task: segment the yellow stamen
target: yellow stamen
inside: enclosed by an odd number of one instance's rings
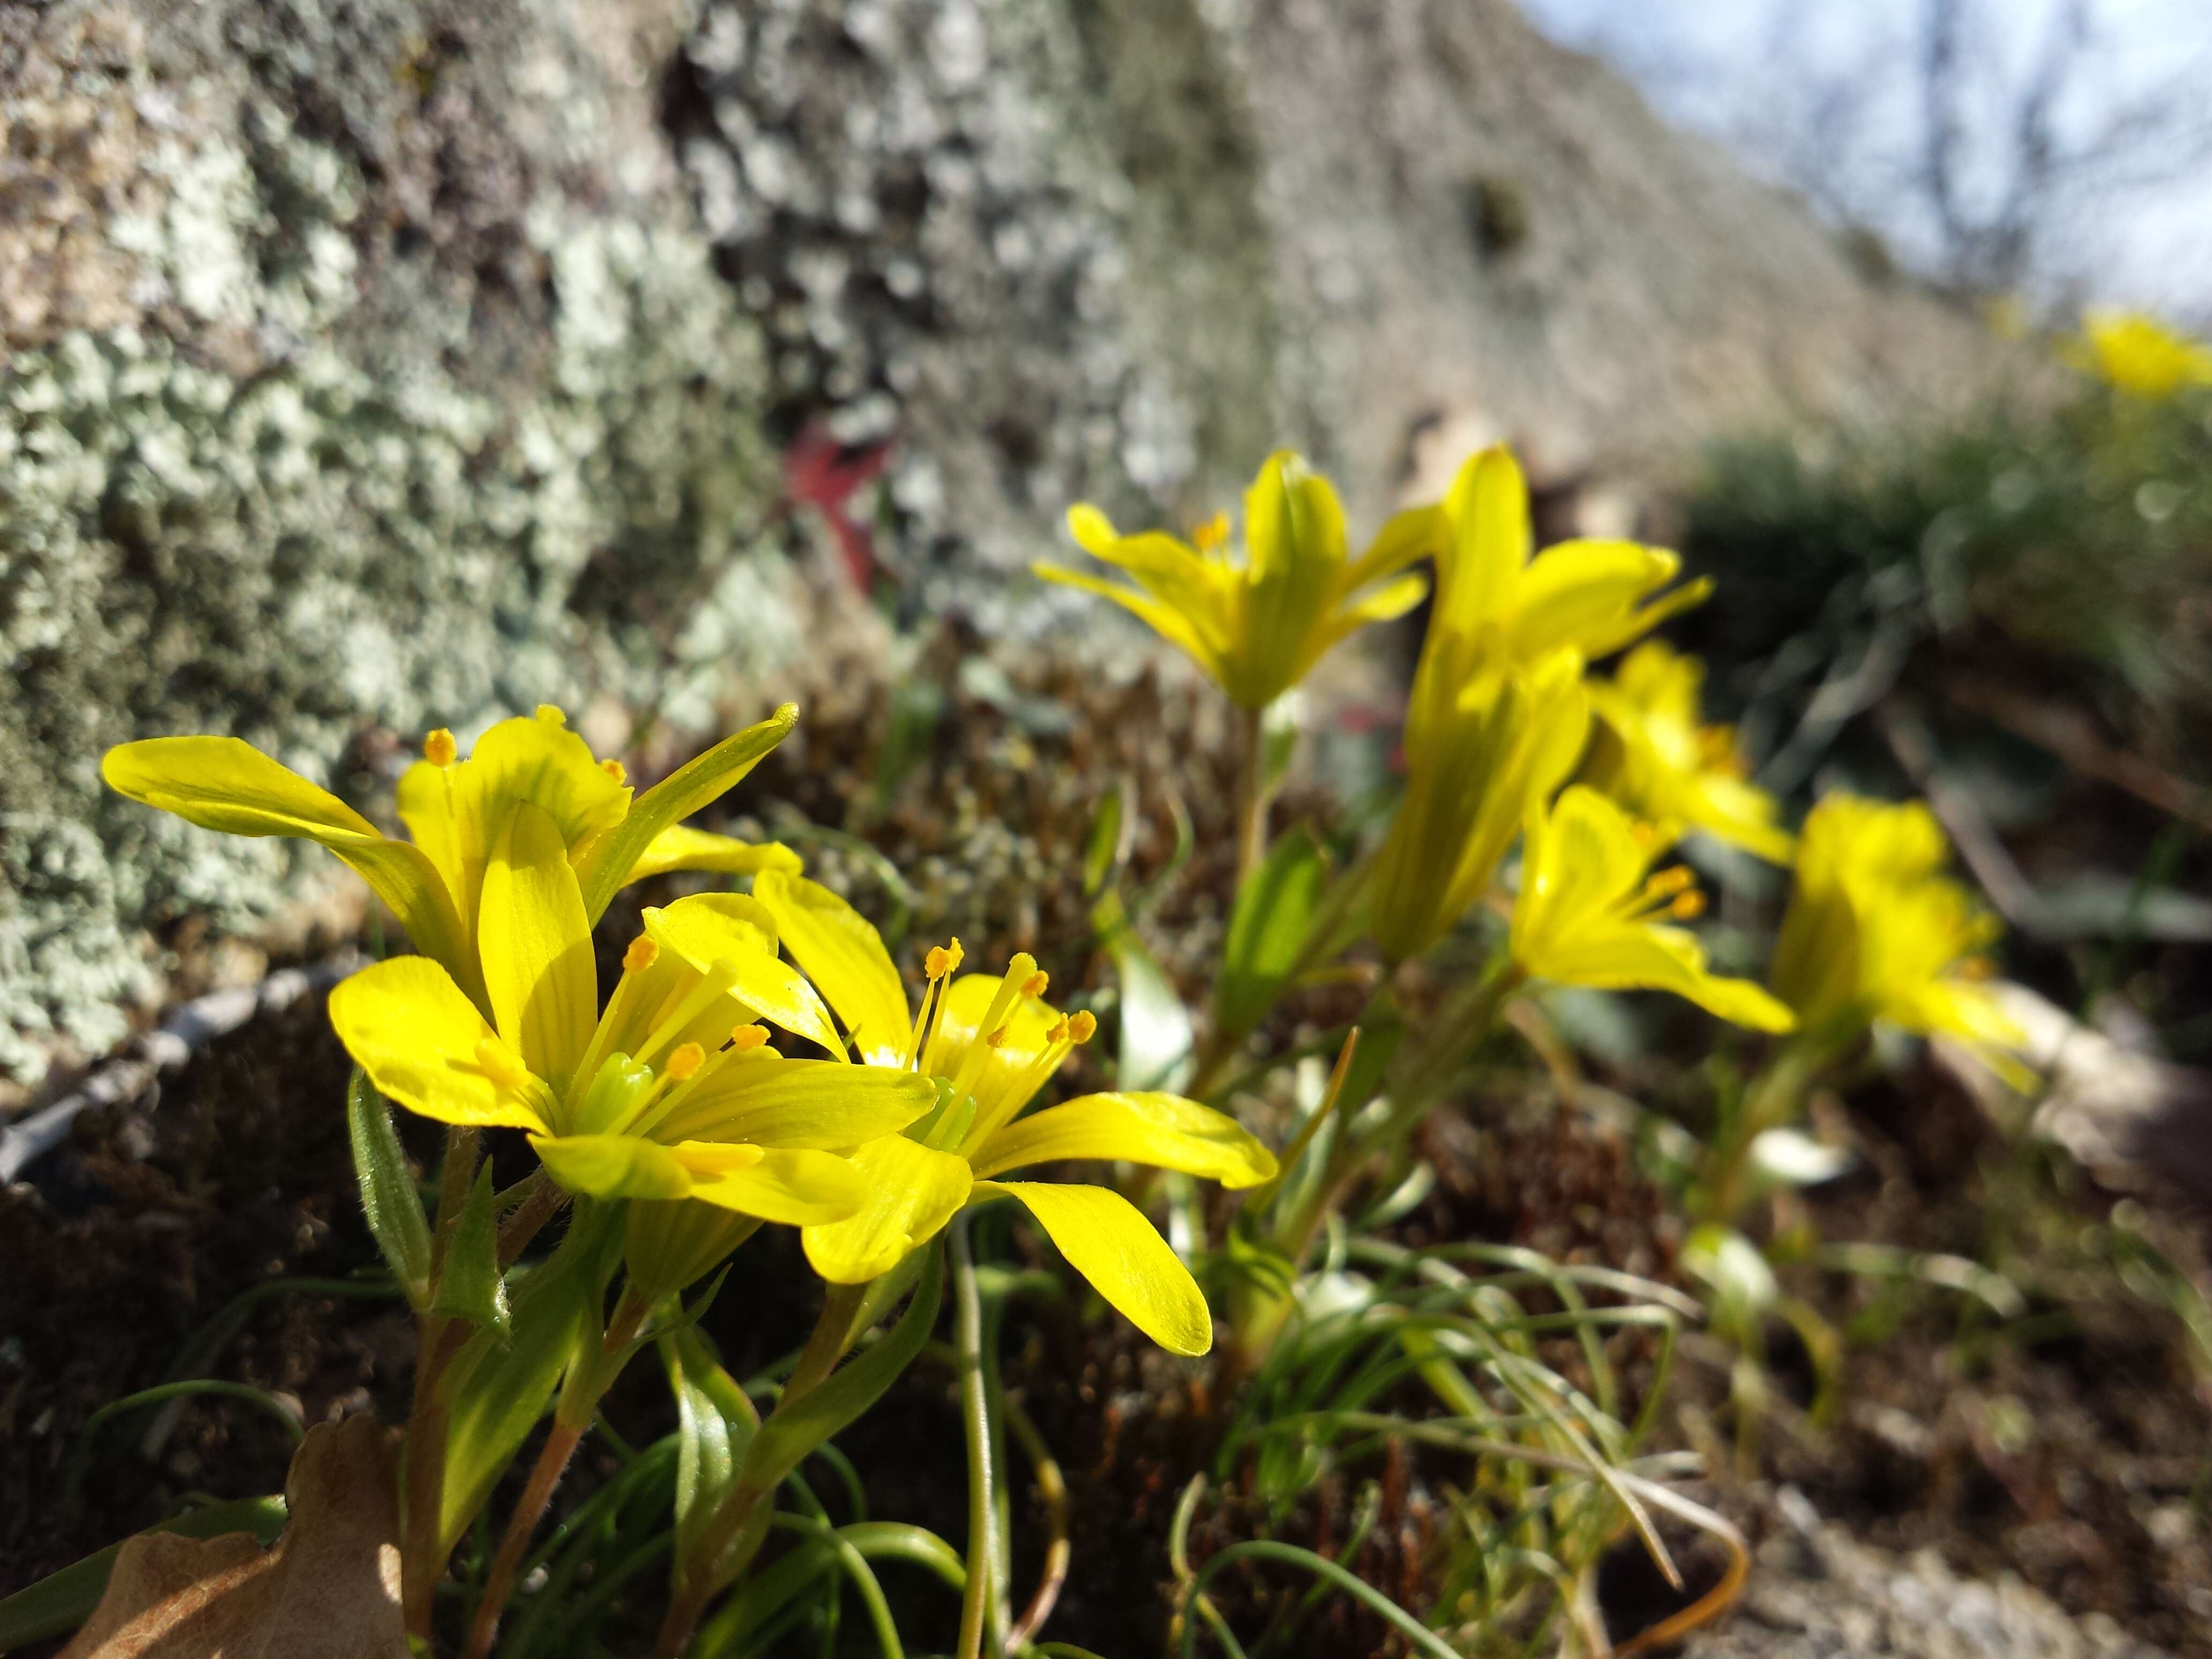
[[[950,974],[957,964],[957,939],[952,951],[942,946],[933,946],[926,954],[924,964],[926,979],[932,982],[944,978]]]
[[[738,1053],[748,1052],[765,1045],[770,1035],[765,1027],[758,1024],[749,1024],[736,1026],[730,1034],[733,1051]]]
[[[1669,915],[1678,920],[1692,920],[1703,914],[1706,908],[1705,896],[1698,890],[1692,890],[1678,894],[1668,907]]]
[[[1068,1042],[1070,1038],[1071,1023],[1066,1017],[1062,1017],[1049,1028],[1047,1033],[1048,1044],[1056,1044]]]
[[[659,946],[648,937],[641,934],[634,939],[629,946],[623,960],[623,966],[626,972],[641,972],[651,968],[658,959]]]
[[[1069,1022],[1068,1041],[1075,1046],[1081,1046],[1087,1043],[1096,1033],[1097,1024],[1094,1016],[1086,1010],[1073,1015]]]
[[[1644,896],[1653,899],[1666,898],[1683,892],[1694,885],[1695,875],[1687,866],[1676,866],[1652,874],[1644,884]]]
[[[665,1074],[669,1079],[679,1083],[687,1080],[697,1073],[707,1058],[702,1045],[696,1042],[686,1042],[672,1051],[665,1064]]]
[[[430,763],[441,768],[453,764],[457,756],[457,744],[452,732],[446,728],[438,728],[428,733],[423,744],[423,758]]]
[[[993,1049],[1003,1048],[1009,1037],[1009,1029],[1002,1025],[988,1033],[983,1039],[985,1045]]]
[[[1020,994],[1024,997],[1032,999],[1042,998],[1048,988],[1049,976],[1046,972],[1039,971],[1030,977],[1022,986]]]
[[[618,785],[626,784],[627,779],[626,769],[622,762],[616,758],[609,757],[600,762],[601,769]]]
[[[1224,545],[1228,541],[1231,527],[1227,513],[1218,513],[1211,518],[1194,526],[1191,534],[1192,544],[1200,553],[1210,553]]]
[[[1024,952],[1015,954],[979,1025],[985,1033],[1000,1032],[1021,989],[1038,970],[1034,957]],[[952,1079],[952,1091],[955,1100],[972,1091],[985,1064],[987,1049],[996,1046],[987,1035],[981,1043],[971,1043]]]

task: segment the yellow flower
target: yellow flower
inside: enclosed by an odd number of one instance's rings
[[[1778,807],[1771,795],[1747,781],[1731,727],[1698,724],[1703,664],[1654,640],[1639,646],[1624,659],[1611,682],[1594,681],[1589,690],[1599,722],[1581,776],[1672,842],[1692,826],[1776,863],[1790,861],[1794,839],[1778,824]]]
[[[519,805],[532,804],[554,823],[580,884],[586,918],[594,923],[622,885],[676,868],[744,872],[800,866],[796,855],[778,845],[759,847],[678,825],[735,784],[787,733],[796,720],[796,706],[785,704],[769,720],[735,734],[634,800],[618,762],[599,762],[553,707],[495,725],[461,763],[450,732],[434,731],[398,786],[397,805],[414,842],[390,839],[343,803],[236,738],[176,737],[122,744],[104,757],[102,775],[119,793],[209,829],[246,836],[295,836],[321,843],[356,871],[400,920],[417,949],[441,965],[481,1011],[492,1012],[478,956],[480,896],[489,859]]]
[[[1790,1010],[1752,981],[1711,975],[1695,937],[1666,921],[1695,915],[1703,906],[1689,872],[1680,866],[1647,875],[1657,836],[1644,833],[1611,799],[1579,784],[1565,790],[1553,810],[1533,809],[1524,844],[1522,886],[1510,923],[1510,954],[1516,967],[1531,977],[1600,989],[1648,988],[1673,992],[1729,1020],[1762,1030],[1785,1031],[1796,1024]]]
[[[1426,661],[1417,678],[1405,737],[1407,791],[1374,868],[1369,896],[1370,928],[1377,945],[1393,962],[1408,959],[1433,945],[1488,890],[1498,865],[1522,827],[1531,806],[1549,796],[1570,774],[1586,741],[1589,711],[1579,653],[1571,648],[1553,652],[1524,672],[1480,677],[1454,686],[1429,678]]]
[[[2145,313],[2100,308],[2085,314],[2081,340],[2072,353],[2078,362],[2116,388],[2136,396],[2154,400],[2169,398],[2185,386],[2212,384],[2212,348],[2172,331]]]
[[[863,1210],[848,1220],[807,1228],[802,1236],[809,1260],[826,1280],[858,1285],[881,1276],[933,1237],[964,1206],[1006,1196],[1023,1202],[1073,1266],[1114,1306],[1165,1349],[1187,1355],[1206,1352],[1212,1339],[1206,1303],[1189,1273],[1139,1210],[1115,1192],[1092,1186],[995,1179],[1024,1165],[1067,1159],[1120,1159],[1190,1173],[1240,1188],[1273,1178],[1273,1157],[1231,1118],[1178,1096],[1151,1092],[1096,1093],[1022,1117],[1024,1109],[1095,1026],[1087,1012],[1065,1018],[1042,1000],[1047,979],[1027,954],[1016,954],[1003,976],[959,975],[959,945],[931,951],[921,1007],[910,1010],[902,982],[875,929],[838,896],[811,882],[771,871],[756,878],[756,894],[787,950],[836,1012],[868,1069],[927,1083],[938,1103],[927,1115],[854,1154],[868,1193]]]
[[[801,1225],[851,1216],[863,1202],[861,1177],[843,1153],[912,1122],[935,1098],[923,1080],[845,1064],[824,1006],[804,978],[778,957],[773,922],[749,897],[702,894],[645,914],[646,933],[632,943],[608,1008],[599,1017],[590,923],[563,827],[543,808],[525,801],[507,813],[480,872],[479,934],[489,1021],[440,963],[422,955],[380,962],[342,982],[330,998],[331,1019],[342,1042],[380,1093],[412,1111],[447,1123],[524,1128],[549,1173],[567,1190],[602,1199],[692,1200],[765,1219]],[[787,1059],[775,1053],[758,1018],[834,1048],[837,1060]]]
[[[1570,541],[1534,556],[1526,483],[1510,451],[1494,447],[1468,460],[1427,527],[1438,562],[1437,597],[1409,700],[1405,738],[1407,790],[1368,889],[1371,930],[1384,954],[1401,961],[1430,947],[1482,896],[1532,806],[1548,798],[1571,772],[1589,736],[1590,697],[1582,680],[1585,661],[1618,649],[1666,617],[1704,598],[1710,584],[1691,583],[1645,604],[1680,568],[1673,553],[1620,541]]]
[[[1032,567],[1039,577],[1093,592],[1119,603],[1190,655],[1238,707],[1259,710],[1301,679],[1327,651],[1365,624],[1401,616],[1418,604],[1427,588],[1421,575],[1397,574],[1428,550],[1431,514],[1424,509],[1395,517],[1364,556],[1349,560],[1344,514],[1333,488],[1295,454],[1279,452],[1267,459],[1246,496],[1246,556],[1241,564],[1228,555],[1226,520],[1218,519],[1198,532],[1196,547],[1162,532],[1122,537],[1095,506],[1079,504],[1068,514],[1069,531],[1090,554],[1130,574],[1136,588],[1042,562]]]
[[[1580,539],[1560,543],[1535,555],[1526,483],[1510,450],[1497,446],[1471,457],[1456,476],[1431,527],[1439,562],[1437,596],[1421,671],[1451,686],[1526,666],[1565,647],[1593,662],[1633,641],[1664,619],[1702,601],[1711,592],[1711,580],[1703,578],[1651,598],[1680,572],[1680,558],[1671,551],[1621,540]]]
[[[1835,792],[1822,799],[1804,822],[1796,860],[1795,887],[1778,939],[1771,975],[1774,988],[1808,1028],[1856,1027],[1880,1019],[1924,1036],[1947,1032],[1995,1057],[2024,1041],[1987,986],[1984,951],[2000,934],[1999,926],[1962,885],[1942,873],[1950,850],[1939,822],[1923,803],[1889,804]]]

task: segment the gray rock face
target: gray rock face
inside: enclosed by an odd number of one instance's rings
[[[1522,441],[1542,477],[1640,489],[1728,424],[1893,413],[1977,381],[1988,354],[1974,326],[1919,295],[1862,279],[1803,211],[1660,127],[1611,76],[1540,41],[1502,0],[61,0],[0,9],[0,1072],[35,1079],[57,1045],[100,1050],[159,977],[141,928],[185,912],[246,927],[290,890],[291,853],[210,837],[103,796],[96,758],[114,740],[176,731],[237,732],[356,798],[374,799],[381,732],[471,726],[545,698],[597,709],[603,748],[648,708],[697,733],[792,654],[805,595],[776,550],[775,446],[816,416],[847,441],[897,445],[876,513],[878,549],[909,614],[958,605],[991,629],[1027,630],[1079,612],[1008,577],[1058,542],[1057,514],[1079,495],[1133,520],[1188,520],[1226,502],[1270,446],[1298,444],[1342,477],[1358,520],[1371,526],[1415,471],[1489,436]]]

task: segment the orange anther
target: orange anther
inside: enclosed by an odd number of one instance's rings
[[[1077,1046],[1087,1043],[1097,1032],[1097,1022],[1095,1017],[1086,1010],[1074,1014],[1069,1021],[1068,1040]]]
[[[682,1082],[696,1074],[705,1061],[705,1052],[702,1045],[696,1042],[687,1042],[678,1046],[670,1054],[665,1067],[667,1077],[672,1081]]]
[[[428,733],[423,744],[423,758],[430,763],[441,768],[453,764],[457,756],[457,745],[452,732],[446,728],[437,728]]]
[[[623,963],[624,969],[630,972],[641,972],[652,967],[658,959],[659,946],[647,936],[641,934],[633,939],[626,951]]]
[[[734,1051],[740,1053],[747,1052],[763,1046],[769,1041],[769,1034],[765,1027],[758,1024],[748,1024],[736,1026],[730,1034]]]
[[[626,784],[627,779],[626,769],[621,761],[613,757],[608,757],[600,762],[601,769],[618,785]]]

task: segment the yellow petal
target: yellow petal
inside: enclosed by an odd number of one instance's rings
[[[865,1060],[878,1066],[896,1066],[903,1059],[911,1032],[911,1018],[902,982],[875,927],[839,896],[814,882],[770,869],[757,876],[753,895],[774,918],[781,944],[843,1021]]]
[[[1346,568],[1341,584],[1344,592],[1356,592],[1369,583],[1393,574],[1419,559],[1437,553],[1448,532],[1441,509],[1433,504],[1401,511],[1389,520],[1365,552]]]
[[[1510,452],[1501,446],[1482,451],[1464,464],[1448,492],[1443,508],[1449,531],[1441,550],[1434,626],[1439,636],[1473,637],[1486,622],[1509,619],[1516,612],[1521,574],[1528,559],[1532,538],[1527,490],[1522,471]]]
[[[1781,1033],[1796,1028],[1798,1019],[1788,1006],[1751,981],[1713,975],[1705,970],[1704,954],[1691,934],[1673,927],[1619,924],[1559,941],[1548,953],[1523,959],[1516,950],[1516,962],[1534,977],[1599,989],[1652,989],[1677,994],[1733,1023],[1756,1030]]]
[[[1206,1302],[1189,1273],[1143,1214],[1118,1194],[1098,1187],[1069,1184],[977,1182],[974,1195],[979,1200],[1004,1194],[1024,1203],[1067,1260],[1110,1304],[1168,1352],[1187,1356],[1204,1355],[1212,1346],[1212,1328]]]
[[[530,1069],[561,1093],[590,1042],[597,1012],[596,980],[590,927],[559,827],[544,811],[525,802],[515,806],[495,842],[484,876],[477,939],[495,1023],[503,1039],[520,1053]]]
[[[634,862],[622,884],[627,885],[653,876],[679,871],[702,871],[751,875],[772,870],[796,876],[804,866],[800,856],[779,842],[753,843],[677,824],[659,832]]]
[[[1022,1118],[1000,1129],[971,1154],[978,1179],[1024,1165],[1059,1159],[1122,1160],[1182,1171],[1240,1189],[1273,1179],[1278,1167],[1272,1153],[1231,1118],[1191,1100],[1163,1092],[1092,1094]]]
[[[330,995],[328,1013],[339,1039],[383,1096],[420,1115],[449,1123],[544,1130],[549,1127],[538,1109],[495,1082],[477,1064],[478,1046],[495,1036],[491,1026],[440,964],[426,957],[407,956],[373,965],[343,981]]]
[[[587,915],[595,923],[633,868],[661,832],[721,797],[774,749],[797,723],[797,705],[786,703],[767,720],[738,732],[687,764],[635,799],[620,822],[591,845],[579,859],[578,871]]]
[[[1220,632],[1219,623],[1202,630],[1200,623],[1179,611],[1118,582],[1079,573],[1042,561],[1032,563],[1032,573],[1041,579],[1090,592],[1122,606],[1170,642],[1186,652],[1216,684],[1224,684],[1227,670],[1222,648],[1209,635]]]
[[[1246,496],[1247,582],[1243,635],[1234,655],[1237,684],[1230,689],[1232,698],[1245,707],[1262,707],[1288,688],[1318,654],[1311,647],[1337,593],[1346,552],[1344,514],[1332,486],[1294,453],[1279,451],[1265,462]]]
[[[235,738],[182,737],[126,744],[107,751],[101,775],[117,792],[206,828],[246,837],[283,836],[312,840],[325,847],[356,872],[400,921],[416,948],[442,963],[471,998],[481,998],[482,981],[455,899],[433,860],[417,848],[386,838],[344,803]]]
[[[663,949],[673,951],[700,971],[728,975],[733,996],[768,1020],[823,1047],[842,1060],[845,1052],[820,996],[800,974],[776,956],[775,918],[757,898],[729,893],[687,896],[664,908],[647,908],[642,914],[646,932]]]
[[[676,1200],[692,1195],[696,1183],[690,1170],[674,1151],[641,1137],[613,1134],[563,1136],[534,1135],[530,1142],[553,1179],[568,1192],[604,1199]]]
[[[1516,637],[1528,652],[1573,644],[1592,658],[1626,641],[1615,636],[1639,599],[1671,579],[1680,567],[1679,558],[1671,552],[1625,541],[1582,540],[1559,544],[1540,553],[1528,568],[1522,583]]]
[[[843,1151],[895,1133],[922,1115],[937,1103],[932,1081],[908,1071],[813,1060],[738,1057],[730,1060],[685,1096],[653,1132],[663,1140],[742,1140],[768,1146]]]
[[[821,1276],[832,1283],[862,1284],[886,1273],[910,1252],[935,1236],[967,1200],[973,1179],[967,1162],[953,1155],[929,1149],[901,1135],[891,1135],[861,1146],[851,1160],[865,1190],[861,1208],[848,1220],[806,1228],[802,1238],[807,1259]]]
[[[1533,957],[1550,949],[1559,937],[1571,935],[1579,923],[1631,894],[1641,880],[1649,860],[1626,812],[1595,789],[1578,785],[1569,787],[1547,813],[1540,806],[1532,812],[1522,890],[1512,915],[1516,953]]]
[[[850,1160],[818,1150],[755,1148],[689,1143],[672,1148],[694,1178],[690,1196],[704,1202],[781,1224],[805,1227],[836,1224],[855,1215],[868,1196],[860,1174]]]

